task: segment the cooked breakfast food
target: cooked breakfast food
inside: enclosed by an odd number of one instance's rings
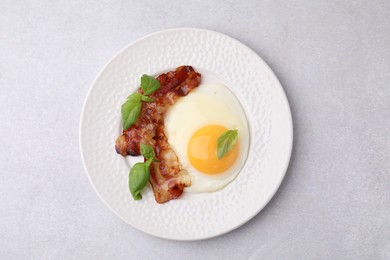
[[[117,138],[115,147],[117,152],[123,155],[140,155],[140,143],[153,147],[156,155],[156,161],[151,163],[149,180],[152,186],[156,201],[162,203],[179,197],[183,191],[184,187],[189,186],[191,183],[189,176],[181,167],[176,154],[170,147],[164,132],[164,115],[170,106],[174,104],[179,97],[187,95],[190,91],[199,86],[201,79],[201,74],[197,73],[191,66],[182,66],[173,71],[162,74],[156,78],[160,85],[159,89],[149,95],[153,100],[150,102],[142,102],[141,111],[138,120],[128,129],[124,130],[123,134]],[[145,91],[140,88],[137,92],[142,93]]]
[[[202,84],[188,96],[177,101],[175,105],[170,108],[165,117],[165,131],[171,146],[176,153],[182,166],[189,174],[191,178],[191,186],[185,189],[186,192],[212,192],[223,188],[236,178],[245,161],[249,143],[249,132],[244,111],[234,94],[225,86],[219,84]],[[237,142],[227,154],[223,158],[218,158],[217,153],[218,147],[217,140],[224,133],[230,133],[226,138],[233,137],[234,133],[228,129],[234,129],[238,131]]]
[[[118,137],[115,144],[116,152],[124,156],[130,155],[135,156],[141,155],[145,158],[143,163],[136,163],[132,168],[129,174],[129,187],[134,199],[142,199],[141,192],[149,181],[152,187],[156,202],[161,203],[178,198],[184,190],[191,192],[209,192],[223,188],[236,177],[245,160],[249,142],[249,132],[244,113],[242,108],[233,94],[224,85],[200,85],[202,75],[189,66],[181,66],[174,70],[160,75],[156,78],[144,74],[141,79],[141,86],[136,93],[131,94],[122,106],[122,116],[123,134]]]

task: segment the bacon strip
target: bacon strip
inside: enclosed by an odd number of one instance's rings
[[[182,194],[184,187],[190,186],[191,182],[190,178],[187,172],[181,168],[177,155],[170,147],[164,132],[164,115],[172,104],[173,105],[179,97],[185,96],[193,89],[199,86],[201,79],[201,74],[197,72],[190,66],[180,66],[175,70],[160,75],[156,78],[160,83],[160,89],[149,96],[155,100],[151,103],[143,102],[140,115],[138,120],[130,129],[123,131],[122,135],[117,138],[115,146],[117,153],[121,154],[124,156],[128,155],[135,156],[140,155],[140,143],[150,145],[154,148],[158,162],[153,162],[151,166],[151,173],[150,182],[152,186],[155,198],[158,203],[163,203],[177,198]],[[137,91],[142,93],[141,88]]]

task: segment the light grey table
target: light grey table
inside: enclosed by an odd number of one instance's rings
[[[180,0],[164,1],[75,1],[26,1],[0,0],[0,259],[390,259],[390,1],[379,1],[274,1],[184,1]],[[280,189],[265,209],[246,225],[223,236],[205,241],[181,242],[162,240],[139,232],[121,221],[99,200],[88,181],[81,163],[78,141],[79,118],[83,102],[92,81],[104,64],[120,49],[141,36],[163,29],[182,26],[206,28],[219,31],[238,39],[256,51],[273,69],[283,85],[289,99],[294,119],[294,149],[289,169]]]

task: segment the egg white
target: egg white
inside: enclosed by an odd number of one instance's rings
[[[247,156],[249,145],[249,130],[245,114],[239,102],[235,96],[226,86],[219,84],[202,84],[185,97],[181,98],[170,108],[165,117],[165,132],[171,146],[175,151],[183,168],[187,170],[191,178],[191,186],[185,189],[186,192],[211,192],[221,189],[231,182],[236,178],[245,162]],[[239,155],[235,163],[229,169],[222,173],[214,175],[205,174],[195,169],[189,161],[188,154],[188,144],[192,135],[199,129],[208,125],[220,125],[230,129],[238,129]]]

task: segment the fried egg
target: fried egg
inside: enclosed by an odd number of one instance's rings
[[[183,168],[188,172],[191,178],[191,186],[185,189],[186,192],[212,192],[223,188],[236,178],[244,164],[247,156],[249,145],[249,129],[244,111],[236,97],[226,86],[219,84],[202,84],[196,89],[192,91],[189,95],[178,100],[175,105],[171,107],[165,116],[165,132],[171,146],[175,151]],[[238,130],[238,140],[231,150],[224,157],[219,160],[217,157],[217,140],[220,135],[226,131],[234,129]]]

